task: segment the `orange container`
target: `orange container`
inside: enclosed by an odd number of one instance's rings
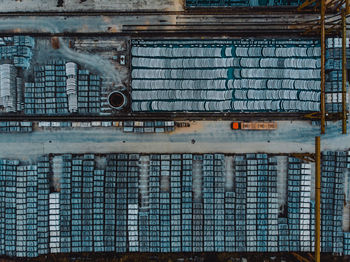
[[[232,129],[236,130],[239,129],[239,123],[237,122],[233,122],[232,125]]]

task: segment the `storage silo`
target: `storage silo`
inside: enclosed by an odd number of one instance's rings
[[[77,64],[73,62],[67,62],[66,65],[66,75],[69,76],[76,76],[77,74]]]
[[[128,103],[126,95],[123,92],[119,91],[114,91],[110,93],[108,97],[108,102],[111,108],[118,110],[120,110],[124,108],[127,104]]]
[[[67,75],[66,84],[66,91],[68,98],[68,108],[69,112],[77,112],[78,108],[77,91],[77,64],[73,62],[67,62],[66,65],[66,77]]]

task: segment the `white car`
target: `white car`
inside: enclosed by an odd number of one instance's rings
[[[121,65],[125,65],[126,64],[125,55],[121,55],[120,58],[120,63]]]

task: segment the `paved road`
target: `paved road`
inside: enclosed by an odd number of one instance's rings
[[[314,152],[314,137],[319,134],[319,127],[313,126],[307,122],[279,122],[279,128],[275,131],[231,131],[229,121],[216,122],[212,121],[208,122],[195,122],[189,130],[183,129],[171,134],[135,134],[123,133],[119,128],[99,128],[37,131],[30,134],[0,134],[0,157],[32,158],[42,154],[57,153],[85,153],[89,152],[96,153],[122,152],[155,153],[169,153],[178,152],[205,153],[209,152],[236,153],[258,152],[279,153],[308,152]],[[340,123],[327,127],[327,134],[322,137],[322,150],[350,150],[350,135],[341,135]],[[194,145],[191,140],[195,140]]]
[[[198,33],[215,29],[224,36],[230,32],[234,32],[238,30],[260,30],[265,29],[271,33],[289,30],[289,32],[302,28],[299,26],[290,27],[293,24],[311,20],[318,16],[310,14],[309,16],[290,14],[279,14],[269,15],[268,20],[265,14],[248,14],[244,15],[226,14],[190,14],[165,14],[153,13],[136,15],[131,13],[127,15],[94,15],[66,16],[62,15],[38,16],[31,15],[27,16],[8,16],[4,15],[0,17],[0,32],[7,33],[14,33],[18,32],[50,34],[53,33],[87,33],[91,34],[108,33],[115,35],[119,33],[125,33],[125,34],[146,32],[149,31],[156,32],[173,31],[186,32],[191,31]]]
[[[0,12],[27,12],[50,11],[61,12],[84,11],[124,11],[147,10],[183,10],[182,0],[154,0],[150,1],[140,0],[87,0],[83,2],[79,0],[65,0],[62,7],[57,7],[57,0],[25,0],[21,1],[7,0],[0,0]]]

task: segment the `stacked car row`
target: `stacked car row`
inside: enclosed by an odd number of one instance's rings
[[[196,101],[185,100],[181,101],[134,101],[132,104],[132,110],[137,112],[142,111],[185,111],[195,112],[206,111],[216,111],[221,112],[225,111],[229,112],[242,111],[255,112],[259,111],[276,112],[282,111],[299,112],[305,112],[309,111],[314,112],[319,110],[320,103],[316,102],[292,100],[285,100],[281,101],[277,100],[259,100],[251,101],[243,100],[207,101]]]
[[[249,6],[253,7],[280,6],[297,6],[302,2],[299,0],[282,0],[278,1],[270,0],[263,0],[265,1],[259,0],[223,0],[225,1],[219,0],[186,0],[186,6],[194,8],[195,7],[228,7]]]
[[[25,101],[25,114],[68,114],[68,106],[66,90],[65,62],[60,60],[50,62],[44,66],[34,66],[34,82],[29,82],[25,83],[24,97]]]
[[[239,46],[234,49],[236,57],[262,57],[260,56],[267,57],[293,57],[297,58],[306,57],[318,57],[321,55],[320,51],[320,47],[298,47],[294,46],[284,47],[242,47]],[[291,59],[286,59],[289,60]]]
[[[260,69],[253,68],[255,69],[240,69],[242,70],[236,69],[233,71],[234,78],[264,78],[271,79],[269,78],[286,79],[297,79],[295,80],[304,79],[311,79],[316,80],[320,78],[320,70],[316,69],[295,69],[291,70],[283,69],[266,69],[258,68]]]
[[[168,47],[149,47],[133,46],[131,50],[132,56],[147,57],[181,57],[179,58],[188,57],[222,57],[222,47],[211,48],[209,47],[198,48],[196,47],[192,48],[188,47],[180,47],[176,48]]]
[[[15,36],[9,37],[0,38],[0,60],[6,60],[7,62],[11,61],[16,67],[25,68],[25,69],[29,67],[32,56],[32,49],[35,44],[34,38],[27,36]]]
[[[309,46],[302,47],[290,46],[286,47],[279,46],[277,41],[276,46],[249,47],[249,46],[236,41],[235,40],[232,46],[223,45],[200,47],[196,47],[189,44],[185,47],[186,43],[178,46],[174,45],[164,45],[152,47],[133,45],[131,52],[132,56],[145,57],[180,58],[188,57],[191,58],[201,58],[206,57],[210,58],[231,57],[255,57],[259,58],[262,57],[295,58],[293,59],[286,59],[290,65],[293,61],[301,63],[303,59],[299,58],[316,57],[319,64],[321,52],[320,47],[316,46],[313,47]],[[210,44],[211,43],[203,43],[202,45]],[[138,62],[145,61],[143,60],[138,60]],[[215,61],[211,59],[210,61]]]
[[[84,114],[97,114],[100,112],[101,102],[100,104],[101,96],[101,87],[100,76],[91,74],[88,70],[78,70],[78,112]]]
[[[299,111],[319,111],[319,102],[304,102],[295,100],[295,101],[288,100],[280,101],[263,100],[257,101],[246,101],[238,100],[233,102],[232,103],[232,110],[245,111],[274,111],[272,112],[281,111],[288,111],[292,112]]]
[[[31,122],[21,122],[11,121],[9,122],[0,122],[0,133],[25,133],[34,131],[32,126],[34,124]]]
[[[347,159],[346,152],[333,152],[327,151],[322,153],[321,199],[321,225],[322,229],[321,240],[321,251],[326,252],[339,253],[343,252],[343,239],[344,235],[342,229],[342,219],[344,203],[344,186],[345,182],[344,171],[345,171]]]
[[[143,90],[162,89],[160,90],[169,89],[180,89],[178,90],[185,89],[193,90],[204,89],[202,90],[212,89],[212,90],[232,88],[233,87],[226,84],[232,83],[237,80],[220,80],[216,79],[208,80],[199,80],[201,79],[195,80],[146,80],[148,79],[141,80],[135,79],[137,80],[132,80],[132,86],[133,90]],[[240,79],[236,81],[241,81]]]
[[[245,233],[240,232],[240,235],[236,236],[237,240],[245,235],[245,242],[246,247],[241,246],[240,251],[253,252],[274,252],[278,251],[278,216],[279,210],[277,188],[277,159],[266,154],[247,154],[240,156],[235,156],[234,162],[236,171],[235,180],[237,184],[235,189],[236,195],[235,203],[236,205],[236,228],[240,230],[245,229]],[[238,188],[243,189],[238,191]],[[244,200],[242,202],[242,196]],[[243,219],[245,215],[245,220]]]
[[[225,69],[192,69],[188,70],[184,69],[133,69],[132,72],[132,78],[135,79],[221,79],[225,79],[229,77],[228,74],[229,70]]]
[[[207,90],[158,90],[156,91],[133,91],[133,101],[141,100],[152,100],[150,99],[159,100],[174,100],[175,96],[179,100],[220,100],[218,101],[227,100],[231,100],[233,97],[233,92],[230,90],[217,91]]]
[[[47,166],[43,167],[39,161],[38,165],[20,165],[19,161],[15,160],[0,160],[0,234],[2,241],[0,241],[0,255],[24,257],[35,257],[41,254],[46,254],[49,252],[48,245],[49,218],[48,214],[49,204],[49,186]]]
[[[133,102],[132,107],[132,111],[181,111],[185,112],[188,111],[192,112],[205,111],[229,111],[231,108],[231,101],[222,101],[218,102],[210,101],[202,102],[204,101],[153,101],[151,102]]]
[[[150,59],[146,57],[135,57],[132,61],[132,67],[157,68],[169,68],[173,69],[180,68],[200,68],[198,67],[204,68],[239,67],[240,65],[240,59],[242,62],[242,59],[236,58],[174,58],[166,59],[158,58]]]
[[[170,69],[185,68],[221,68],[234,67],[263,68],[297,68],[302,69],[311,68],[313,69],[320,68],[320,59],[302,58],[304,59],[296,58],[262,58],[258,57],[250,58],[182,58],[168,58],[170,59],[154,58],[150,59],[146,57],[135,57],[132,61],[132,67],[153,68],[166,68]]]
[[[288,183],[288,200],[287,204],[288,208],[287,218],[288,218],[289,233],[285,240],[289,243],[284,245],[290,250],[287,251],[300,251],[305,252],[314,250],[314,237],[313,228],[315,218],[311,216],[312,211],[311,208],[311,165],[304,163],[298,159],[290,157],[288,160],[288,175],[287,179]]]
[[[154,80],[139,80],[137,79],[132,81],[133,90],[155,90],[174,89],[203,90],[209,89],[213,90],[224,89],[277,89],[281,90],[282,89],[309,90],[318,91],[320,86],[320,81],[316,80],[304,80],[282,79],[235,79],[225,80],[221,79],[201,80]]]
[[[350,255],[350,232],[344,232],[344,246],[343,244],[344,251],[344,255],[348,255],[346,256]]]
[[[25,114],[29,114],[33,115],[38,114],[59,114],[59,115],[72,113],[77,107],[79,113],[86,114],[98,114],[100,111],[100,77],[96,75],[90,74],[90,72],[85,70],[77,70],[77,78],[67,78],[66,73],[66,63],[62,60],[58,60],[56,61],[50,61],[47,65],[34,67],[35,81],[32,83],[25,83],[25,91],[24,95],[25,99]],[[72,95],[72,85],[78,90],[74,90],[74,94]]]
[[[288,158],[287,199],[287,213],[279,214],[277,183],[277,168],[279,164],[275,156],[264,154],[247,154],[235,155],[213,154],[196,155],[188,154],[161,154],[141,155],[137,154],[79,155],[44,156],[34,165],[20,165],[18,161],[0,160],[0,237],[0,255],[19,256],[35,256],[48,253],[65,252],[233,252],[312,252],[314,247],[314,205],[311,199],[311,182],[312,166],[295,158]],[[343,253],[342,217],[344,197],[344,171],[346,167],[346,152],[324,152],[322,156],[322,252]],[[344,251],[348,252],[348,238],[344,239]],[[49,192],[50,185],[54,191],[59,188],[60,192]],[[57,182],[57,173],[61,178]]]
[[[234,93],[233,97],[236,99],[241,99],[247,100],[245,99],[254,100],[296,100],[301,98],[298,91],[294,90],[266,90],[246,89],[238,89],[233,92]],[[314,94],[312,93],[318,94],[315,92],[311,92],[310,93]],[[305,92],[305,93],[309,93],[310,92]]]
[[[342,68],[341,63],[342,65],[341,39],[337,38],[327,38],[326,55],[326,96],[336,96],[342,92]],[[342,103],[341,98],[338,102],[337,100],[326,101],[326,110],[331,113],[335,113],[342,112]],[[347,46],[349,41],[347,38]],[[348,89],[348,83],[346,88]]]
[[[140,121],[127,121],[123,123],[123,132],[127,132],[128,133],[132,132],[137,133],[158,133],[171,132],[175,130],[175,125],[174,121],[144,121],[146,122]]]
[[[135,42],[132,49],[132,105],[134,111],[213,111],[286,111],[319,111],[320,91],[320,60],[318,43],[313,41],[291,41],[272,40],[256,42],[250,45],[239,41],[232,41],[232,45],[220,44],[215,41],[198,41],[198,46],[192,41],[183,41],[181,45],[175,41],[173,45],[170,41],[150,41]],[[251,100],[261,100],[256,102]]]

